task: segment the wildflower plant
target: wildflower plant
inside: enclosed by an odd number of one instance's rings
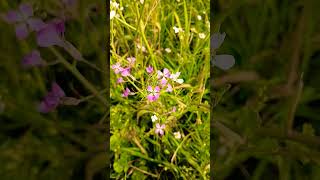
[[[112,153],[112,168],[111,177],[120,179],[125,177],[134,179],[164,177],[191,179],[209,179],[210,166],[209,143],[210,136],[209,93],[208,82],[210,67],[209,29],[208,25],[209,19],[209,1],[183,1],[179,2],[151,0],[145,1],[121,1],[109,1],[114,5],[110,7],[110,26],[111,38],[110,75],[111,81],[110,88],[111,108],[110,123],[111,133],[110,146]],[[117,8],[124,6],[122,11]],[[198,18],[200,13],[202,18]]]

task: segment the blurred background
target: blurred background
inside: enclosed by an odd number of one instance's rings
[[[317,180],[320,176],[319,172],[320,120],[320,88],[319,84],[320,50],[320,18],[319,14],[320,2],[316,0],[268,0],[264,1],[256,0],[219,0],[213,2],[213,26],[211,30],[215,32],[226,32],[226,39],[216,54],[231,54],[235,57],[236,63],[234,67],[226,72],[217,68],[213,69],[214,81],[213,99],[214,137],[211,141],[214,145],[214,164],[213,168],[215,179],[251,179],[256,180],[260,179],[271,180]]]
[[[61,180],[68,179],[106,179],[106,168],[107,163],[106,152],[106,126],[107,108],[94,98],[89,98],[75,107],[62,105],[52,112],[47,114],[42,114],[37,111],[37,105],[50,90],[52,82],[57,82],[65,92],[66,96],[81,99],[93,94],[85,88],[73,74],[60,64],[43,67],[22,68],[22,58],[34,49],[38,49],[42,58],[48,62],[54,62],[57,57],[47,48],[38,47],[35,40],[36,34],[32,33],[24,40],[18,40],[15,35],[15,27],[0,19],[0,26],[0,139],[0,179],[6,180],[57,179]],[[93,0],[80,0],[76,1],[68,0],[31,0],[27,2],[32,5],[35,16],[46,22],[55,18],[66,19],[64,38],[76,47],[87,61],[102,68],[106,67],[105,34],[106,36],[106,6],[104,1]],[[105,89],[108,83],[106,73],[97,71],[81,62],[77,62],[61,48],[56,49],[70,63],[92,84],[99,90]],[[25,1],[0,1],[0,14],[3,15],[9,11],[18,9],[20,4]]]

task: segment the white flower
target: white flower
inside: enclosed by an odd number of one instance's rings
[[[182,28],[179,28],[175,26],[173,28],[175,32],[175,33],[184,32]]]
[[[199,37],[200,39],[204,39],[206,35],[203,33],[199,33]]]
[[[158,120],[158,119],[156,115],[152,115],[154,116],[151,116],[152,122],[154,122]]]
[[[181,135],[180,132],[174,132],[174,135],[176,139],[181,139]]]
[[[111,12],[110,10],[110,20],[114,18],[116,15],[116,11],[112,10]]]
[[[141,44],[137,44],[137,48],[141,50],[142,52],[146,52],[146,48],[145,47],[140,45]]]
[[[124,8],[122,7],[120,7],[121,12]]]
[[[202,18],[199,14],[197,17],[198,20],[202,20]]]
[[[140,0],[140,3],[143,4],[144,2],[144,0]]]
[[[114,2],[110,1],[111,8],[112,7],[113,7],[117,9],[119,8],[119,4],[116,2]]]
[[[171,51],[171,49],[169,48],[165,48],[165,51],[168,53],[172,52]]]
[[[178,77],[179,77],[181,73],[180,72],[176,72],[178,73],[172,74],[170,75],[170,79],[171,79],[176,82],[180,84],[181,84],[185,81],[182,79],[178,79]]]

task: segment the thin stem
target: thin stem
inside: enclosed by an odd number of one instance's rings
[[[61,54],[53,47],[49,47],[50,50],[57,56],[59,61],[77,78],[82,84],[98,98],[103,104],[107,106],[108,104],[105,98],[100,95],[98,91],[75,67],[65,60]]]

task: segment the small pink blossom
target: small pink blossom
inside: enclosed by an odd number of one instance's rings
[[[155,133],[161,135],[161,136],[164,135],[165,124],[160,125],[158,122],[156,125]]]
[[[121,74],[122,76],[127,77],[125,76],[130,76],[130,67],[129,67],[122,69]]]
[[[167,84],[167,87],[166,92],[172,92],[173,90],[171,84]]]
[[[123,93],[122,96],[123,97],[128,97],[128,95],[131,95],[131,91],[127,88],[126,88]]]
[[[37,50],[33,50],[32,52],[28,54],[23,58],[22,63],[23,67],[27,68],[28,67],[37,66],[41,66],[45,64],[45,63],[42,59],[40,55],[40,52]]]
[[[151,74],[153,71],[153,67],[149,65],[146,69],[147,73]]]
[[[158,75],[158,79],[161,79],[159,78],[164,77],[169,78],[170,76],[170,71],[166,68],[164,68],[163,72],[159,71],[160,70],[157,71]]]
[[[119,62],[117,63],[111,66],[113,67],[110,67],[114,70],[115,74],[117,74],[123,71],[123,69],[120,64]]]
[[[124,81],[122,77],[121,77],[117,79],[117,83],[123,83]]]
[[[167,84],[167,80],[164,76],[160,81],[160,83],[162,87],[166,85]]]
[[[127,59],[131,67],[132,66],[135,64],[136,58],[134,57],[128,57]]]
[[[65,97],[65,93],[64,92],[58,84],[54,82],[55,83],[52,83],[51,91],[44,97],[43,101],[39,104],[38,109],[39,111],[43,113],[47,113],[54,110],[60,103],[61,99],[61,98]]]
[[[147,96],[148,100],[152,102],[157,100],[159,98],[160,94],[160,92],[159,94],[160,90],[159,86],[156,86],[154,89],[150,86],[148,86],[147,90],[149,90],[147,91],[151,93]]]

